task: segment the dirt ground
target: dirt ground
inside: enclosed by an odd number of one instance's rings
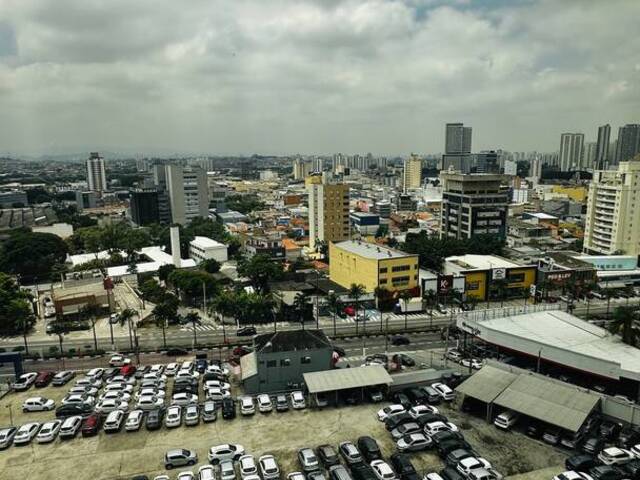
[[[249,453],[257,457],[266,453],[275,454],[284,474],[299,470],[296,458],[297,449],[307,446],[312,447],[325,443],[336,445],[345,440],[355,441],[360,435],[370,435],[378,440],[386,457],[394,452],[394,446],[382,423],[376,420],[375,413],[382,405],[368,405],[317,410],[290,411],[285,413],[258,414],[248,418],[239,417],[231,421],[219,420],[210,424],[151,432],[145,430],[107,435],[101,432],[97,437],[63,441],[57,440],[47,445],[31,444],[25,447],[12,447],[0,453],[0,478],[7,480],[70,478],[99,480],[128,478],[136,474],[156,475],[164,473],[163,457],[166,450],[181,447],[195,450],[199,456],[199,465],[206,464],[208,447],[222,443],[241,443]],[[533,473],[521,478],[528,480],[550,478],[549,472],[561,472],[565,455],[554,449],[520,434],[501,431],[481,420],[444,407],[444,413],[461,428],[469,442],[504,475],[513,475],[553,467],[536,477]],[[29,396],[42,395],[59,401],[69,388],[48,387],[21,393],[13,393],[0,400],[0,425],[7,425],[9,421],[7,404],[13,405],[14,423],[21,424],[31,419],[41,421],[54,417],[52,412],[22,414],[21,402]],[[414,465],[421,474],[441,470],[442,463],[434,452],[412,454]],[[174,472],[169,475],[174,478],[178,473]]]

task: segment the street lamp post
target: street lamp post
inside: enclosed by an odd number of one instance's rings
[[[58,333],[59,341],[60,356],[62,364],[62,368],[64,371],[65,367],[65,364],[63,346],[63,333]]]

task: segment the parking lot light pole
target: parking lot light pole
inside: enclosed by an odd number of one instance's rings
[[[9,410],[10,425],[12,426],[14,425],[13,418],[12,408],[12,404],[9,404],[6,406]]]

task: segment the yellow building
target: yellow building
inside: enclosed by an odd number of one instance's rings
[[[403,169],[403,186],[405,192],[410,189],[415,189],[420,188],[422,181],[422,160],[416,155],[412,154],[409,158],[404,160]]]
[[[573,187],[558,185],[552,186],[552,193],[563,195],[565,195],[572,200],[582,203],[586,202],[588,189],[586,187],[578,186]]]
[[[317,241],[322,241],[327,243],[345,240],[349,237],[350,230],[349,215],[349,185],[341,183],[333,183],[325,176],[310,176],[305,180],[308,192],[309,214],[309,226],[310,236],[309,245],[311,249],[315,249]]]
[[[447,257],[444,264],[444,275],[465,275],[465,293],[467,297],[473,297],[482,301],[487,300],[488,296],[496,297],[500,295],[497,287],[504,279],[505,298],[514,297],[522,297],[523,288],[529,290],[536,281],[537,267],[532,265],[520,265],[501,257],[489,255],[466,255]]]
[[[367,292],[373,293],[378,286],[394,292],[418,288],[419,283],[418,278],[419,273],[418,256],[370,243],[349,240],[330,244],[330,279],[343,287],[348,288],[354,283],[364,285]]]

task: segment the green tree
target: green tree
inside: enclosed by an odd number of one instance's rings
[[[243,259],[238,266],[238,273],[242,276],[249,278],[250,281],[257,293],[263,294],[267,292],[269,280],[273,281],[283,278],[283,265],[279,262],[274,262],[268,255],[259,254],[247,259]]]
[[[156,320],[165,322],[165,324],[172,324],[176,322],[178,314],[179,299],[175,295],[168,293],[162,298],[162,301],[155,306],[152,312]]]
[[[215,278],[209,273],[199,270],[174,269],[169,275],[168,281],[185,296],[188,303],[193,303],[195,299],[199,300],[203,299],[203,286],[209,296],[214,296],[219,289],[219,285]]]
[[[308,301],[308,295],[303,292],[298,292],[294,298],[293,307],[300,319],[303,330],[305,327],[305,323],[308,318],[308,314],[310,305]]]
[[[27,334],[33,327],[36,323],[36,319],[32,309],[31,302],[32,298],[30,293],[21,290],[13,279],[7,274],[0,272],[0,333],[11,335],[22,334],[24,339],[25,350],[28,354]]]
[[[360,284],[352,283],[349,289],[349,298],[353,299],[356,319],[356,336],[358,333],[358,324],[359,302],[362,297],[366,293],[366,289],[364,285]]]
[[[333,324],[334,338],[337,334],[337,329],[336,318],[341,304],[337,295],[332,291],[327,295],[326,299],[328,308],[332,316]]]
[[[141,292],[144,299],[153,303],[158,303],[162,298],[166,291],[154,278],[149,278],[142,283],[139,287],[140,292]]]
[[[404,302],[404,308],[405,306],[404,313],[404,330],[406,331],[408,327],[408,305],[409,299],[413,298],[412,297],[412,294],[410,290],[402,290],[400,293],[400,297]]]
[[[121,311],[118,317],[119,322],[121,326],[124,326],[125,324],[133,319],[133,317],[137,315],[137,312],[134,310],[129,308],[125,308],[125,309]]]
[[[620,306],[615,309],[613,315],[613,320],[608,327],[610,331],[615,334],[620,334],[624,343],[635,346],[636,343],[637,331],[634,324],[639,318],[637,306],[631,306]]]
[[[198,266],[201,270],[203,270],[208,273],[212,274],[216,273],[220,271],[221,265],[216,259],[210,258],[212,259],[206,259],[201,262]]]
[[[92,303],[88,303],[81,309],[80,313],[84,316],[89,317],[91,323],[93,335],[94,345],[94,350],[96,351],[98,350],[96,330],[95,327],[97,320],[98,315],[102,314],[102,309],[99,305]]]
[[[49,277],[54,265],[64,263],[68,250],[67,244],[57,236],[49,233],[35,233],[24,230],[15,230],[10,233],[8,238],[0,247],[0,271],[17,275],[25,279]]]
[[[168,279],[170,274],[176,269],[175,265],[171,264],[166,264],[161,266],[160,266],[158,270],[158,276],[160,280],[166,282]]]
[[[194,347],[194,349],[197,345],[197,331],[196,326],[202,323],[201,321],[199,313],[195,311],[189,311],[185,316],[185,321],[192,324]]]

